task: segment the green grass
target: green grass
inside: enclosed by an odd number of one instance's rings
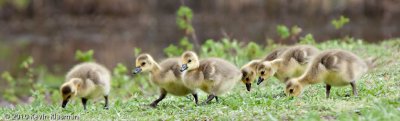
[[[0,108],[0,120],[4,120],[6,115],[14,115],[18,114],[29,115],[48,115],[52,114],[63,115],[74,115],[79,116],[81,120],[87,119],[96,120],[130,119],[141,120],[260,120],[352,120],[395,120],[400,118],[400,40],[396,39],[378,44],[368,44],[358,41],[350,42],[330,41],[315,45],[321,49],[338,48],[349,50],[359,55],[364,58],[371,57],[379,57],[377,63],[377,67],[366,74],[359,80],[357,80],[357,86],[359,93],[358,97],[348,96],[351,92],[351,86],[341,87],[332,87],[330,100],[325,98],[325,89],[323,84],[312,85],[306,89],[301,97],[293,98],[286,97],[283,92],[284,84],[280,83],[275,79],[271,79],[258,86],[253,84],[252,92],[247,92],[243,84],[239,82],[234,90],[220,97],[220,102],[202,106],[195,106],[190,96],[184,97],[179,97],[168,95],[166,99],[160,102],[158,108],[151,108],[147,105],[158,97],[157,93],[154,93],[154,89],[143,89],[149,93],[132,93],[126,98],[114,92],[110,96],[111,105],[109,110],[103,110],[103,99],[96,102],[90,100],[88,106],[88,110],[84,111],[79,99],[69,103],[66,109],[62,109],[59,103],[48,103],[41,99],[35,100],[32,104],[18,105],[14,108]],[[204,101],[207,95],[202,92],[199,96],[200,101]],[[133,88],[123,88],[129,90],[138,90]],[[140,81],[145,81],[143,77]]]

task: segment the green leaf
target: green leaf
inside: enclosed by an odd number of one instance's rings
[[[316,43],[315,39],[314,39],[312,34],[308,34],[304,37],[301,37],[300,40],[300,44],[315,44]]]
[[[350,22],[350,19],[344,16],[341,16],[339,19],[335,20],[335,19],[331,21],[331,23],[335,28],[336,29],[340,29],[346,24]]]
[[[128,68],[124,65],[122,63],[118,63],[116,67],[114,68],[113,73],[116,75],[122,75],[127,73],[128,72]]]
[[[136,48],[135,46],[134,51],[134,56],[138,56],[141,52],[141,48]]]
[[[301,28],[297,26],[293,26],[291,29],[291,34],[293,35],[297,35],[301,33],[302,31],[302,29]]]
[[[34,60],[32,56],[30,56],[27,58],[21,63],[20,68],[30,68],[28,67],[34,63]]]
[[[75,55],[75,59],[78,61],[83,62],[89,62],[93,61],[94,50],[93,52],[93,50],[89,50],[85,52],[83,52],[79,50],[77,50]]]
[[[277,32],[282,39],[285,39],[290,36],[290,32],[288,28],[284,25],[278,25],[277,28]]]
[[[193,30],[193,26],[192,28],[191,22],[193,17],[193,13],[191,9],[189,7],[185,6],[182,6],[178,9],[177,14],[176,22],[179,28],[182,29],[189,31],[187,32],[192,32]]]
[[[184,48],[186,49],[184,50],[192,50],[193,48],[193,43],[192,45],[187,37],[183,37],[180,41],[180,44],[179,45]]]
[[[9,82],[12,82],[14,79],[8,71],[6,71],[2,73],[1,77]]]
[[[169,57],[177,56],[183,52],[183,50],[172,44],[171,44],[166,48],[164,49],[164,53],[167,54],[168,58]]]

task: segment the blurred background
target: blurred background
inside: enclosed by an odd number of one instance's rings
[[[0,71],[15,69],[15,63],[19,63],[24,56],[32,55],[36,63],[47,65],[51,71],[59,73],[65,72],[65,68],[75,63],[73,56],[76,50],[96,50],[95,59],[113,68],[117,62],[133,63],[133,47],[139,47],[144,51],[160,57],[165,56],[161,50],[171,44],[176,44],[184,34],[176,24],[176,12],[181,4],[189,6],[193,11],[193,23],[199,43],[203,43],[207,38],[218,39],[224,37],[224,34],[243,42],[254,41],[260,44],[266,44],[266,39],[271,38],[277,41],[278,36],[275,29],[280,24],[290,26],[296,25],[303,29],[303,33],[312,33],[317,41],[321,41],[342,36],[331,24],[331,20],[343,15],[349,18],[350,22],[340,30],[347,35],[370,42],[378,42],[388,38],[400,36],[400,0],[0,0],[0,40],[1,48],[8,51],[1,51]],[[293,41],[283,41],[280,43],[293,44]]]
[[[118,63],[126,64],[128,71],[134,62],[134,53],[139,51],[149,53],[159,58],[167,57],[163,49],[172,44],[178,44],[183,36],[188,36],[190,42],[194,43],[195,47],[201,45],[208,39],[219,40],[224,37],[235,38],[238,42],[245,43],[253,41],[263,46],[267,45],[271,42],[285,44],[293,44],[298,42],[298,36],[304,36],[308,33],[312,33],[317,42],[349,36],[373,43],[377,43],[390,38],[400,37],[400,0],[0,0],[0,72],[7,71],[13,76],[25,75],[30,69],[20,70],[26,66],[22,63],[27,62],[29,66],[30,58],[34,67],[40,67],[47,72],[57,75],[64,75],[66,71],[78,62],[75,57],[77,49],[83,51],[94,50],[93,58],[109,68],[117,67]],[[191,21],[194,31],[181,30],[177,24],[177,11],[182,4],[188,6],[194,13]],[[278,25],[296,26],[300,28],[301,33],[290,39],[282,39],[276,31]],[[350,21],[338,31],[330,21],[338,18],[345,15]],[[6,83],[4,74],[0,84]]]

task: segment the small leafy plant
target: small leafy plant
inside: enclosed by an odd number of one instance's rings
[[[277,29],[277,33],[278,33],[281,39],[285,39],[289,37],[290,35],[290,30],[286,27],[288,26],[282,25],[278,25],[276,29]]]
[[[18,96],[17,98],[15,90],[16,88],[16,82],[14,78],[12,76],[8,71],[6,71],[2,73],[1,77],[2,77],[5,81],[6,79],[7,85],[8,83],[7,88],[4,89],[2,93],[3,93],[2,98],[4,98],[6,100],[11,102],[12,103],[17,103],[18,101]]]
[[[308,34],[305,36],[300,38],[300,42],[298,43],[303,44],[316,44],[316,42],[312,34]]]
[[[180,29],[185,30],[185,32],[187,35],[192,34],[194,30],[192,24],[191,24],[193,16],[193,12],[192,11],[189,7],[185,6],[181,6],[178,10],[177,12],[177,16],[176,20],[177,24]]]
[[[174,46],[176,45],[171,44],[166,48],[164,49],[164,53],[169,57],[179,56],[185,51],[194,49],[193,48],[193,44],[190,43],[187,37],[185,37],[180,40],[179,46]]]
[[[82,50],[77,50],[75,54],[75,58],[77,61],[84,62],[90,62],[95,60],[93,58],[94,52],[93,50],[89,50],[85,52],[80,51]]]
[[[340,29],[345,25],[350,22],[350,19],[344,16],[340,16],[340,18],[339,19],[335,19],[331,21],[331,23],[335,28],[336,29]]]

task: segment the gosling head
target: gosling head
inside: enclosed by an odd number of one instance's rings
[[[63,84],[60,88],[60,90],[62,97],[63,101],[62,102],[62,108],[65,108],[69,100],[70,99],[76,96],[78,92],[78,87],[79,89],[83,81],[81,80],[83,79],[77,78],[73,78],[71,79],[67,82]]]
[[[261,84],[265,79],[267,79],[272,76],[276,73],[282,61],[281,59],[275,59],[277,60],[269,61],[265,61],[258,65],[256,71],[256,72],[259,77],[257,83],[257,85]]]
[[[135,68],[133,71],[133,74],[137,74],[141,72],[147,72],[151,71],[152,67],[153,69],[154,63],[154,59],[148,54],[143,54],[139,55],[136,59]]]
[[[198,68],[200,64],[198,57],[196,53],[192,51],[186,51],[188,52],[184,52],[181,57],[181,63],[182,63],[180,71],[182,72],[186,70],[192,70]]]
[[[253,82],[256,76],[256,74],[255,70],[260,63],[260,60],[253,60],[243,66],[241,69],[242,76],[241,80],[246,86],[247,91],[250,91],[251,89],[252,82]]]
[[[297,97],[298,96],[302,93],[303,89],[303,85],[299,83],[298,79],[294,79],[296,78],[292,79],[289,79],[286,83],[285,94],[288,96],[293,96]]]
[[[241,69],[242,75],[241,81],[246,85],[246,87],[247,91],[251,91],[251,86],[254,79],[256,77],[255,72],[248,68],[243,68]]]

